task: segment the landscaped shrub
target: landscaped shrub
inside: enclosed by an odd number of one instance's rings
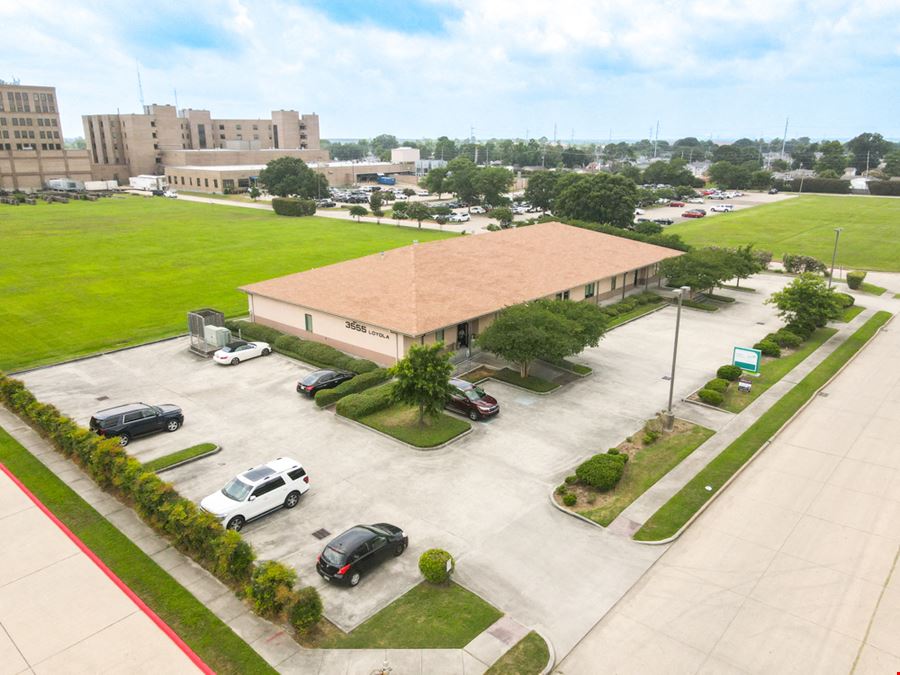
[[[778,344],[774,341],[770,339],[765,339],[753,345],[753,348],[761,351],[763,355],[779,358],[781,354],[781,350]]]
[[[615,455],[621,457],[626,464],[629,458],[629,456],[616,448],[610,448],[606,453],[610,455]],[[577,480],[577,476],[573,477]]]
[[[555,493],[558,495],[562,495],[566,494],[567,490],[567,485],[565,484],[561,484],[555,489]]]
[[[277,561],[263,561],[254,570],[250,582],[247,586],[246,592],[257,613],[265,617],[278,617],[292,598],[293,593],[292,589],[296,580],[296,572],[291,568]]]
[[[225,325],[232,332],[235,337],[239,336],[243,339],[248,340],[255,340],[267,342],[274,346],[276,340],[284,334],[273,328],[256,323],[240,320],[242,321],[225,321]]]
[[[801,337],[804,341],[810,338],[814,328],[798,323],[790,323],[786,325],[784,329]]]
[[[322,616],[323,610],[323,604],[320,596],[317,590],[312,587],[306,587],[299,590],[295,595],[295,600],[290,610],[290,623],[298,633],[304,633],[319,622]]]
[[[315,215],[316,209],[315,201],[306,199],[276,197],[272,199],[272,208],[276,214],[286,216],[310,216]]]
[[[735,381],[740,378],[742,372],[741,368],[735,365],[723,365],[717,369],[717,378],[724,379],[730,381]]]
[[[345,417],[356,420],[389,407],[392,403],[393,384],[389,383],[382,386],[362,392],[348,395],[337,402],[336,412]]]
[[[711,390],[719,392],[724,394],[729,384],[728,380],[721,378],[714,378],[705,384],[703,388],[707,390]]]
[[[563,504],[570,507],[575,505],[577,502],[577,496],[573,493],[566,493],[562,498]]]
[[[867,273],[864,271],[852,271],[847,273],[847,278],[846,278],[849,288],[856,290],[860,288],[865,278]]]
[[[565,478],[565,484],[569,485],[573,484],[577,482],[578,478],[576,475],[570,475]]]
[[[855,299],[852,295],[845,293],[839,292],[835,292],[834,295],[839,301],[841,305],[845,309],[854,305]]]
[[[723,402],[724,398],[723,394],[717,391],[709,389],[702,389],[697,393],[700,400],[710,405],[718,406]]]
[[[888,180],[884,181],[880,180],[871,180],[866,184],[871,195],[896,196],[900,196],[900,181],[892,180]]]
[[[451,572],[455,567],[455,562],[452,556],[446,550],[434,548],[426,551],[420,556],[419,563],[419,569],[425,579],[432,584],[442,584],[449,580]],[[450,564],[448,572],[448,560]]]
[[[216,564],[215,569],[217,575],[235,582],[244,583],[249,580],[253,570],[253,565],[256,555],[252,548],[241,536],[237,531],[227,530],[216,540],[214,547]]]
[[[850,181],[830,178],[813,178],[798,178],[791,180],[774,180],[774,187],[783,192],[798,192],[802,190],[803,193],[815,193],[850,194]]]
[[[781,347],[794,349],[801,345],[803,341],[802,337],[786,329],[782,329],[773,334],[774,341]]]
[[[576,474],[580,482],[604,491],[613,488],[620,480],[624,471],[625,462],[623,455],[598,454],[585,461],[576,468]]]
[[[784,254],[782,261],[785,269],[789,273],[824,273],[827,269],[826,265],[814,257],[803,255]]]
[[[649,430],[644,433],[642,437],[642,443],[645,445],[650,445],[657,441],[659,437],[660,433],[655,430]]]
[[[321,390],[315,394],[315,398],[316,404],[320,407],[324,407],[335,403],[347,395],[363,391],[371,387],[389,380],[391,376],[387,369],[379,368],[378,369],[358,375],[332,389]]]

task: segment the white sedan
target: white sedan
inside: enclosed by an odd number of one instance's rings
[[[731,204],[722,204],[720,205],[716,205],[710,208],[712,212],[731,212],[734,210],[734,206]]]
[[[462,223],[470,221],[470,216],[466,213],[453,213],[448,217],[448,222],[455,223]]]
[[[212,359],[217,363],[223,365],[236,365],[243,361],[262,356],[268,356],[272,352],[269,344],[265,342],[249,342],[238,340],[232,342],[215,352]]]
[[[470,208],[470,212],[473,214],[485,214],[486,212],[485,208],[477,205]]]

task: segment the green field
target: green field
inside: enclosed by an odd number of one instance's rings
[[[900,272],[900,199],[889,198],[819,196],[803,196],[775,203],[678,224],[666,229],[667,233],[678,234],[687,242],[696,246],[734,246],[753,243],[759,249],[772,251],[777,261],[786,253],[811,255],[830,265],[834,244],[834,227],[844,227],[840,237],[836,264],[845,268]]]
[[[4,244],[0,267],[0,324],[4,328],[0,342],[0,370],[10,371],[185,332],[187,325],[186,311],[211,306],[233,316],[247,313],[246,296],[235,289],[245,284],[406,245],[414,240],[427,241],[454,235],[434,231],[323,218],[285,218],[260,210],[171,200],[130,197],[64,204],[10,207],[0,205],[0,239]]]

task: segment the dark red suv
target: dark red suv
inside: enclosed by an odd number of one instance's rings
[[[496,399],[489,395],[482,389],[476,385],[460,379],[450,379],[451,394],[446,407],[467,416],[474,421],[491,417],[499,413],[499,405]]]

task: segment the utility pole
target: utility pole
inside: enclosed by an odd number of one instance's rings
[[[654,160],[657,156],[657,150],[659,130],[659,121],[657,121],[656,126],[656,132],[654,142],[654,147],[653,154]]]
[[[868,149],[867,152],[867,157],[866,164],[865,177],[868,178],[869,168],[870,155],[870,151]]]
[[[783,162],[784,158],[785,150],[788,130],[789,116],[786,119],[783,138],[781,151],[780,158]]]
[[[836,257],[836,253],[838,245],[839,236],[843,228],[837,227],[839,228],[834,228],[835,236],[835,240],[834,244],[833,255],[831,265],[831,269],[829,277],[828,288],[831,288],[834,272],[835,263]]]
[[[672,363],[666,420],[666,429],[671,430],[674,425],[674,415],[672,411],[675,375],[680,324],[683,297],[692,290],[687,286],[682,286],[678,291],[678,301]]]

